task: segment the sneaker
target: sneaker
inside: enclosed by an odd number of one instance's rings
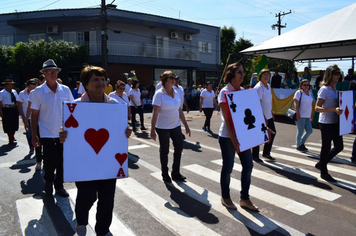
[[[304,145],[301,145],[295,149],[302,152],[306,152],[308,149],[305,148]]]
[[[305,147],[305,144],[302,144],[303,148],[307,151],[309,150]]]
[[[203,130],[206,131],[207,131],[206,127],[202,127]]]
[[[329,182],[332,182],[336,183],[338,181],[336,180],[329,174],[321,174],[321,178]]]

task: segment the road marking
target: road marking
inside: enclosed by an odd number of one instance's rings
[[[30,236],[43,235],[57,235],[57,233],[48,214],[41,198],[36,198],[30,197],[27,198],[16,200],[16,206],[21,228],[22,232],[22,235]]]
[[[141,138],[138,138],[133,136],[128,140],[132,139],[136,140],[142,143],[145,143],[150,146],[154,146],[155,147],[160,148],[160,145],[155,143],[154,142],[153,144],[154,140],[151,141],[153,142],[147,141]],[[174,153],[174,150],[173,149],[169,149],[170,152]],[[157,136],[157,142],[158,140],[158,134]]]
[[[135,234],[117,217],[115,213],[113,213],[112,224],[111,222],[110,228],[110,232],[115,236],[135,236]],[[89,221],[90,229],[95,229],[96,220],[96,216],[97,202],[99,201],[96,201],[91,208],[89,212]],[[71,199],[76,199],[77,193],[77,189],[71,189],[67,191],[69,194]],[[91,230],[93,231],[93,235],[96,235],[94,231],[95,230]],[[74,213],[74,209],[73,207],[73,211]]]
[[[266,173],[262,171],[255,169],[253,169],[252,174],[253,177],[256,177],[265,181],[284,187],[310,195],[329,201],[333,201],[341,197],[341,195],[337,194],[309,185],[302,184],[273,174]],[[242,165],[236,162],[233,169],[240,172],[242,171]],[[221,158],[217,160],[213,160],[212,162],[216,164],[221,166],[222,164]]]
[[[266,202],[298,215],[304,215],[314,210],[315,208],[309,206],[279,195],[255,186],[251,185],[250,188],[250,195],[260,199],[261,200]],[[196,164],[191,164],[193,165],[184,166],[184,168],[194,173],[205,177],[218,183],[220,179],[220,173],[201,166]],[[231,182],[230,186],[241,186],[240,180],[235,179],[231,177]],[[235,187],[230,187],[238,191],[240,191]]]
[[[310,142],[306,143],[308,147],[309,150],[309,147],[312,149],[313,150],[317,150],[319,153],[321,148],[321,143],[317,143]],[[350,153],[352,152],[352,148],[346,147],[345,146],[346,143],[344,141],[344,147],[343,149],[338,155],[340,154],[349,155],[350,158],[351,156],[351,154],[346,154],[344,153],[347,151]],[[311,147],[309,146],[313,146],[314,147]]]
[[[220,201],[221,197],[217,194],[207,190],[189,181],[185,182],[172,182],[172,185],[183,193],[210,207],[215,210],[228,217],[234,220],[263,235],[275,230],[278,231],[278,228],[281,228],[289,233],[289,235],[306,235],[290,227],[272,219],[266,217],[259,213],[251,212],[247,211],[242,208],[237,204],[235,205],[238,207],[238,211],[229,211],[226,207],[222,206]],[[160,180],[161,178],[160,172],[150,174],[155,178]]]
[[[146,148],[151,147],[149,145],[145,144],[138,144],[140,145],[136,145],[128,146],[128,150],[132,150]]]
[[[199,235],[203,236],[210,235],[208,236],[220,235],[215,232],[202,224],[199,220],[191,217],[184,212],[177,208],[171,210],[165,206],[170,203],[144,186],[135,180],[129,177],[125,179],[121,179],[117,181],[116,186],[123,191],[124,194],[143,207],[159,222],[164,225],[169,229],[175,234],[184,235]]]

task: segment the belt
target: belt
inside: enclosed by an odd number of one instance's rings
[[[13,108],[17,106],[15,105],[10,105],[6,104],[2,106],[5,108]]]

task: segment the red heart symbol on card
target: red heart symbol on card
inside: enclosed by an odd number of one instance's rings
[[[109,132],[105,129],[99,129],[97,132],[95,129],[91,128],[87,130],[86,131],[84,135],[86,141],[87,141],[97,154],[98,154],[104,145],[105,145],[109,138]]]
[[[121,167],[126,160],[127,158],[127,153],[122,153],[124,154],[117,153],[115,156],[116,160],[120,163]]]
[[[64,124],[66,128],[71,128],[69,127],[77,128],[79,125],[77,121],[73,116],[72,113],[69,118],[66,120],[65,124]]]

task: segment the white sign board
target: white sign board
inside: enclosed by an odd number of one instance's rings
[[[339,117],[339,125],[340,125],[339,129],[340,135],[343,135],[354,132],[354,118],[353,97],[353,91],[339,91],[339,106],[342,110],[343,108],[343,112]]]
[[[83,181],[128,177],[128,139],[126,138],[125,131],[128,125],[127,104],[100,103],[82,102],[75,103],[65,102],[63,106],[63,129],[69,132],[64,144],[63,162],[64,172],[64,182]]]
[[[267,128],[263,114],[261,106],[259,97],[256,89],[249,89],[251,90],[246,90],[231,92],[226,92],[225,94],[228,105],[228,110],[230,113],[236,136],[240,144],[240,152],[246,150],[264,143],[268,142],[269,138]]]

